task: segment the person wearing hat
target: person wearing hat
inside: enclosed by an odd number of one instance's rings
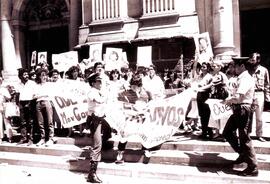
[[[102,93],[102,78],[101,78],[99,73],[98,73],[91,75],[88,79],[89,85],[92,87],[87,95],[88,109],[87,125],[88,123],[90,130],[93,137],[93,144],[90,150],[90,170],[87,179],[88,182],[95,183],[102,183],[102,182],[96,174],[98,163],[101,159],[101,151],[103,142],[102,139],[105,140],[103,139],[109,140],[107,139],[111,137],[104,138],[105,135],[108,135],[107,133],[105,134],[103,128],[108,126],[108,124],[104,118],[105,117],[104,106],[105,103],[107,99],[106,94]],[[102,134],[103,131],[103,136]]]
[[[249,66],[248,57],[233,57],[234,62],[235,72],[237,76],[237,86],[236,93],[232,96],[229,97],[224,100],[224,103],[232,107],[233,114],[229,118],[223,132],[224,137],[239,156],[232,164],[239,164],[245,162],[247,163],[247,168],[240,172],[239,174],[243,176],[258,176],[258,169],[256,156],[255,151],[252,145],[252,141],[250,137],[250,129],[251,124],[249,118],[252,111],[252,106],[255,89],[255,83],[252,77],[247,70]],[[238,138],[236,133],[237,129],[239,133]]]
[[[263,133],[263,126],[262,115],[265,101],[270,101],[270,89],[269,74],[268,69],[260,65],[260,63],[261,57],[259,53],[252,53],[249,60],[247,61],[250,63],[250,67],[249,71],[255,81],[255,94],[254,103],[256,104],[256,108],[254,114],[256,118],[256,135],[258,140],[262,142],[263,142],[267,141],[262,137]]]
[[[212,72],[211,71],[212,77],[212,85],[210,89],[210,93],[209,98],[214,99],[218,99],[223,100],[227,98],[229,94],[227,85],[228,83],[228,79],[226,75],[221,71],[223,67],[223,65],[220,60],[214,60],[212,64],[211,62],[211,66]],[[223,139],[222,134],[223,128],[224,128],[227,121],[227,119],[224,120],[224,119],[213,120],[210,115],[210,118],[208,126],[212,129],[213,133],[213,138],[216,140],[224,141],[224,137]]]

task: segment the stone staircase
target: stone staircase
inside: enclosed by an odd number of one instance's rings
[[[124,154],[125,163],[119,165],[114,163],[117,153],[117,147],[119,138],[116,134],[110,141],[113,148],[102,151],[102,161],[98,167],[98,173],[105,178],[120,178],[124,180],[131,181],[146,181],[157,183],[166,180],[167,183],[173,182],[214,183],[270,183],[270,146],[269,142],[260,142],[256,140],[253,141],[257,156],[260,172],[258,177],[241,177],[236,174],[246,166],[243,164],[239,165],[232,169],[227,166],[231,161],[236,159],[238,155],[234,153],[229,144],[225,142],[205,141],[198,140],[196,135],[179,133],[169,141],[163,144],[152,151],[152,156],[149,158],[145,156],[140,144],[135,139],[128,142],[126,150]],[[43,146],[39,148],[35,145],[30,146],[4,142],[0,146],[0,163],[6,163],[10,165],[31,166],[29,167],[46,168],[78,172],[86,174],[89,168],[89,145],[91,145],[91,138],[88,136],[80,137],[76,135],[72,138],[68,138],[58,137],[57,144],[47,147]]]

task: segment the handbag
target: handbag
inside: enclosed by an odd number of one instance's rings
[[[4,103],[3,104],[4,110],[4,114],[6,118],[11,117],[21,116],[20,115],[20,110],[18,105],[14,102],[6,102]]]

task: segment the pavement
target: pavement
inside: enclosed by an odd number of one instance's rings
[[[216,172],[213,172],[209,170],[202,170],[200,175],[196,177],[196,172],[194,167],[179,168],[177,168],[181,170],[176,170],[172,167],[178,167],[176,166],[169,166],[177,173],[182,172],[182,177],[176,181],[171,174],[172,180],[168,179],[157,179],[153,176],[149,176],[148,178],[141,178],[134,174],[131,176],[119,176],[114,175],[98,174],[104,184],[154,184],[180,184],[200,184],[204,183],[211,184],[217,184],[215,183],[224,184],[230,183],[241,184],[245,184],[249,183],[256,184],[270,184],[269,175],[269,171],[260,171],[259,177],[246,177],[244,178],[240,176],[231,175],[225,172],[220,171]],[[66,170],[58,169],[51,169],[35,167],[17,166],[5,164],[1,163],[0,166],[0,183],[3,184],[53,184],[57,183],[72,184],[84,184],[89,183],[86,181],[87,173],[82,173],[74,172]],[[167,167],[161,166],[165,169],[169,169]],[[142,167],[141,165],[136,167]],[[227,176],[230,175],[230,178]],[[269,179],[262,179],[267,178]]]

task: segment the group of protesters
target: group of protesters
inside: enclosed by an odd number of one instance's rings
[[[44,62],[31,71],[22,68],[18,70],[18,75],[20,82],[15,88],[11,86],[1,86],[0,91],[0,118],[5,123],[0,123],[0,144],[4,138],[11,142],[13,133],[12,126],[13,116],[8,114],[7,107],[12,104],[19,108],[19,117],[21,138],[17,144],[24,144],[31,145],[35,142],[38,147],[44,145],[49,146],[56,143],[55,134],[55,128],[62,128],[53,106],[50,102],[49,97],[50,91],[45,87],[47,82],[56,82],[63,79],[76,80],[89,83],[91,90],[87,96],[89,107],[86,125],[79,125],[79,130],[81,134],[85,128],[89,128],[95,140],[92,148],[90,170],[88,178],[89,182],[96,182],[100,183],[101,181],[96,175],[97,164],[101,159],[102,135],[107,136],[104,140],[109,140],[111,131],[109,130],[107,134],[102,133],[104,126],[108,129],[109,125],[104,118],[106,114],[100,110],[99,106],[106,101],[112,101],[119,100],[134,104],[133,108],[139,111],[147,102],[157,99],[165,98],[173,94],[179,93],[191,87],[195,93],[189,105],[185,120],[180,127],[186,131],[195,131],[199,130],[202,132],[199,138],[205,140],[213,140],[218,137],[221,141],[231,140],[232,136],[227,130],[231,130],[228,126],[227,119],[212,120],[211,116],[211,112],[208,104],[206,103],[208,99],[217,99],[222,100],[233,99],[239,87],[235,62],[230,62],[225,65],[219,61],[215,60],[202,62],[191,61],[184,66],[182,71],[165,69],[162,73],[158,73],[154,64],[147,67],[139,67],[135,70],[128,68],[114,69],[110,71],[105,71],[105,67],[103,62],[95,62],[92,67],[86,68],[83,72],[80,65],[70,67],[68,71],[62,73],[55,69],[48,70],[48,65]],[[267,69],[260,65],[260,53],[254,53],[246,60],[249,64],[246,68],[250,75],[253,77],[255,85],[254,90],[254,96],[250,105],[256,117],[256,135],[258,140],[265,141],[262,135],[263,129],[262,114],[265,101],[269,101],[269,74]],[[127,140],[122,140],[118,146],[119,152],[117,161],[123,161],[123,153]],[[247,169],[246,174],[254,171],[255,163]],[[234,149],[240,154],[240,161],[244,161],[241,151],[237,148]],[[68,129],[68,135],[71,136],[75,127]],[[252,115],[249,115],[247,121],[252,122]],[[35,132],[40,136],[35,140]],[[0,85],[4,79],[0,77]],[[6,138],[4,134],[4,128],[6,133]],[[248,134],[252,131],[249,129]]]

